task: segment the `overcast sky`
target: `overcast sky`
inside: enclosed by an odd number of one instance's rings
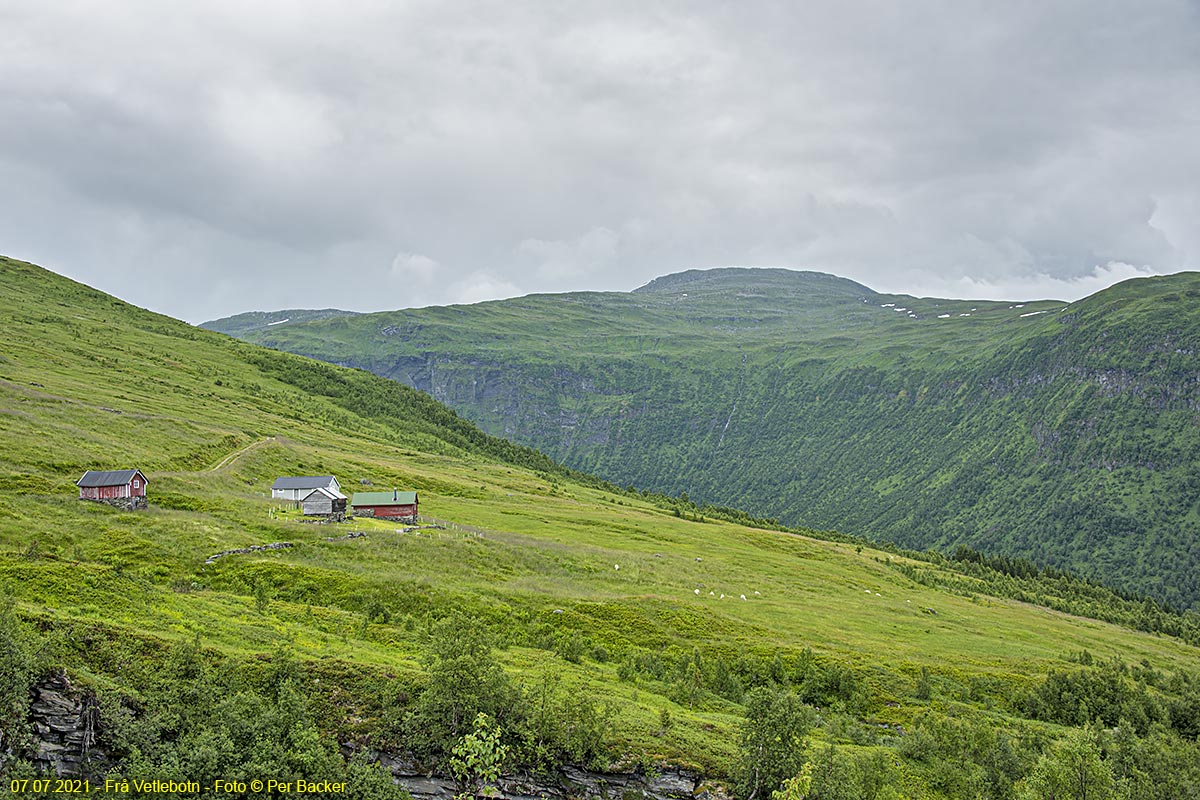
[[[482,300],[543,291],[630,289],[675,270],[732,265],[782,266],[833,272],[885,291],[939,296],[1077,299],[1125,277],[1200,268],[1200,5],[1195,0],[688,2],[321,2],[216,0],[194,3],[0,0],[0,253],[35,262],[149,308],[195,322],[248,310],[330,306],[366,310]]]

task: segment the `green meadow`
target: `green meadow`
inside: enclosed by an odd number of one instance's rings
[[[189,723],[163,717],[161,698],[176,697],[170,673],[184,653],[212,683],[276,698],[286,695],[268,674],[286,668],[324,758],[335,759],[338,743],[416,753],[442,771],[464,728],[429,741],[412,732],[438,679],[437,635],[451,623],[467,626],[522,698],[557,697],[563,723],[596,734],[537,755],[519,739],[535,712],[512,713],[510,769],[547,769],[574,754],[592,766],[677,764],[742,790],[747,712],[754,691],[790,693],[814,709],[805,737],[820,787],[834,768],[854,767],[860,797],[1012,797],[1070,731],[1082,731],[1118,789],[1135,785],[1116,759],[1152,782],[1155,754],[1200,761],[1200,649],[1175,636],[1079,616],[1015,597],[1047,594],[1029,581],[918,553],[878,549],[836,534],[748,527],[692,504],[617,486],[560,467],[538,453],[489,437],[419,392],[368,374],[274,352],[145,311],[26,263],[0,258],[0,591],[12,607],[9,635],[29,654],[22,681],[59,669],[115,707],[111,747],[127,769],[170,775],[170,742],[190,741]],[[315,525],[269,495],[276,476],[335,474],[347,494],[361,488],[417,490],[424,522],[417,530],[379,519]],[[76,499],[75,481],[85,470],[136,467],[148,476],[150,510],[130,513]],[[984,764],[984,754],[960,752],[965,734],[1003,737],[1015,754],[1006,767]],[[206,560],[218,552],[278,542],[291,547]],[[874,755],[886,754],[886,781],[867,789]],[[1174,785],[1170,797],[1197,797],[1194,782]],[[10,713],[0,724],[11,740],[23,721]],[[1091,586],[1103,603],[1140,605]],[[1113,738],[1121,728],[1137,731],[1132,743]],[[1082,687],[1105,686],[1103,704]],[[137,747],[137,736],[154,737],[155,747]],[[1059,594],[1083,591],[1067,580]],[[7,768],[28,762],[18,750]]]

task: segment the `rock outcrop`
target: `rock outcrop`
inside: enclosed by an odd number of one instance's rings
[[[553,777],[513,775],[502,776],[496,787],[505,800],[728,800],[723,788],[704,783],[703,776],[694,771],[671,765],[659,765],[652,768],[632,768],[626,771],[596,772],[573,766],[562,766]],[[452,778],[427,772],[413,760],[399,755],[382,752],[373,754],[378,763],[392,775],[395,782],[408,791],[415,800],[452,800],[460,791]]]
[[[32,764],[40,772],[66,777],[72,777],[90,774],[107,763],[106,754],[96,746],[96,730],[99,719],[99,708],[94,694],[90,691],[81,691],[73,687],[65,673],[58,673],[39,683],[35,688],[34,697],[30,707],[30,717],[35,737]]]

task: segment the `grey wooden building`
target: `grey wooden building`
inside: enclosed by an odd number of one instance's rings
[[[301,500],[302,513],[307,516],[327,516],[345,513],[347,505],[347,497],[338,491],[319,486]]]

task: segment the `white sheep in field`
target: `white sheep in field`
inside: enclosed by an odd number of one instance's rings
[[[741,596],[740,594],[740,599],[744,601],[748,599],[746,597],[743,593]]]

